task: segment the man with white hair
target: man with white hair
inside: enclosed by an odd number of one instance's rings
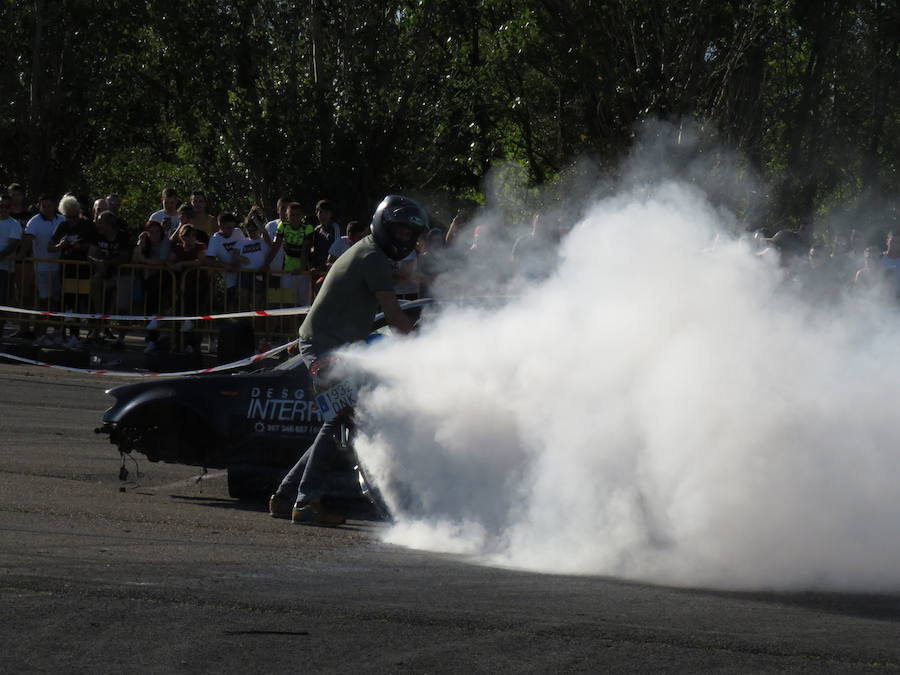
[[[63,278],[88,281],[91,276],[91,266],[80,264],[88,260],[88,252],[96,231],[92,222],[84,216],[80,202],[73,194],[66,194],[60,201],[58,208],[65,219],[59,223],[51,238],[51,247],[59,251]],[[64,293],[63,298],[66,311],[76,312],[87,308],[81,306],[83,299],[77,292]],[[81,347],[77,327],[69,327],[70,337],[65,344],[66,348],[77,349]]]

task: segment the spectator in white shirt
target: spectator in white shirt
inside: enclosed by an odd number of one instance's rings
[[[167,187],[161,192],[161,202],[164,209],[154,212],[148,219],[157,222],[161,224],[166,238],[170,239],[179,226],[179,215],[178,210],[179,200],[177,192],[174,188]]]
[[[240,308],[259,309],[265,308],[267,290],[265,262],[271,246],[271,240],[264,227],[249,216],[244,225],[248,237],[236,245],[234,249],[235,257],[240,269],[239,275],[240,303]]]
[[[202,264],[206,266],[218,267],[226,270],[225,278],[226,292],[226,305],[233,305],[237,299],[237,289],[238,275],[236,271],[239,267],[233,253],[236,246],[246,238],[245,234],[237,225],[237,217],[230,213],[221,213],[218,217],[218,230],[210,239]]]
[[[25,257],[30,257],[56,260],[59,256],[59,251],[52,247],[52,236],[58,225],[66,219],[56,211],[56,200],[47,195],[40,195],[38,202],[39,213],[28,221],[23,236],[23,253]],[[39,298],[44,304],[48,303],[51,310],[58,308],[60,285],[59,265],[55,262],[35,262],[35,281]]]
[[[13,277],[15,263],[14,258],[19,246],[22,233],[22,229],[18,220],[10,216],[12,201],[8,194],[2,194],[0,198],[0,304],[8,305],[8,293]]]

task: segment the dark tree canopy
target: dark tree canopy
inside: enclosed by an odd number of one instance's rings
[[[187,192],[202,185],[219,207],[243,211],[254,201],[272,210],[276,197],[285,192],[308,204],[325,195],[339,201],[348,216],[364,213],[387,191],[403,190],[446,206],[479,198],[485,173],[500,162],[514,162],[537,184],[554,180],[580,155],[611,169],[630,150],[640,120],[696,120],[721,146],[739,150],[749,168],[773,186],[767,201],[768,217],[796,221],[857,200],[892,200],[898,190],[897,161],[900,138],[900,6],[896,0],[627,1],[575,0],[430,0],[390,2],[371,0],[142,0],[36,0],[1,4],[0,19],[6,27],[0,82],[7,104],[0,109],[0,179],[25,183],[29,193],[71,191],[86,196],[117,190],[135,212],[149,212],[166,184]]]

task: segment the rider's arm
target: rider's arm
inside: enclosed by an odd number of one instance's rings
[[[397,299],[396,294],[392,291],[379,291],[374,294],[377,301],[381,307],[388,324],[394,329],[404,334],[409,333],[413,330],[413,325],[410,319],[402,310]]]

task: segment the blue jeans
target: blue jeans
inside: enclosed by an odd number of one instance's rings
[[[334,464],[339,452],[337,437],[340,432],[342,423],[340,415],[324,423],[313,442],[282,480],[276,491],[276,495],[288,499],[296,498],[297,502],[306,503],[321,498],[325,493],[325,478],[329,470]],[[308,368],[326,352],[313,344],[300,342],[300,356]],[[315,389],[315,378],[311,376],[314,384]]]

